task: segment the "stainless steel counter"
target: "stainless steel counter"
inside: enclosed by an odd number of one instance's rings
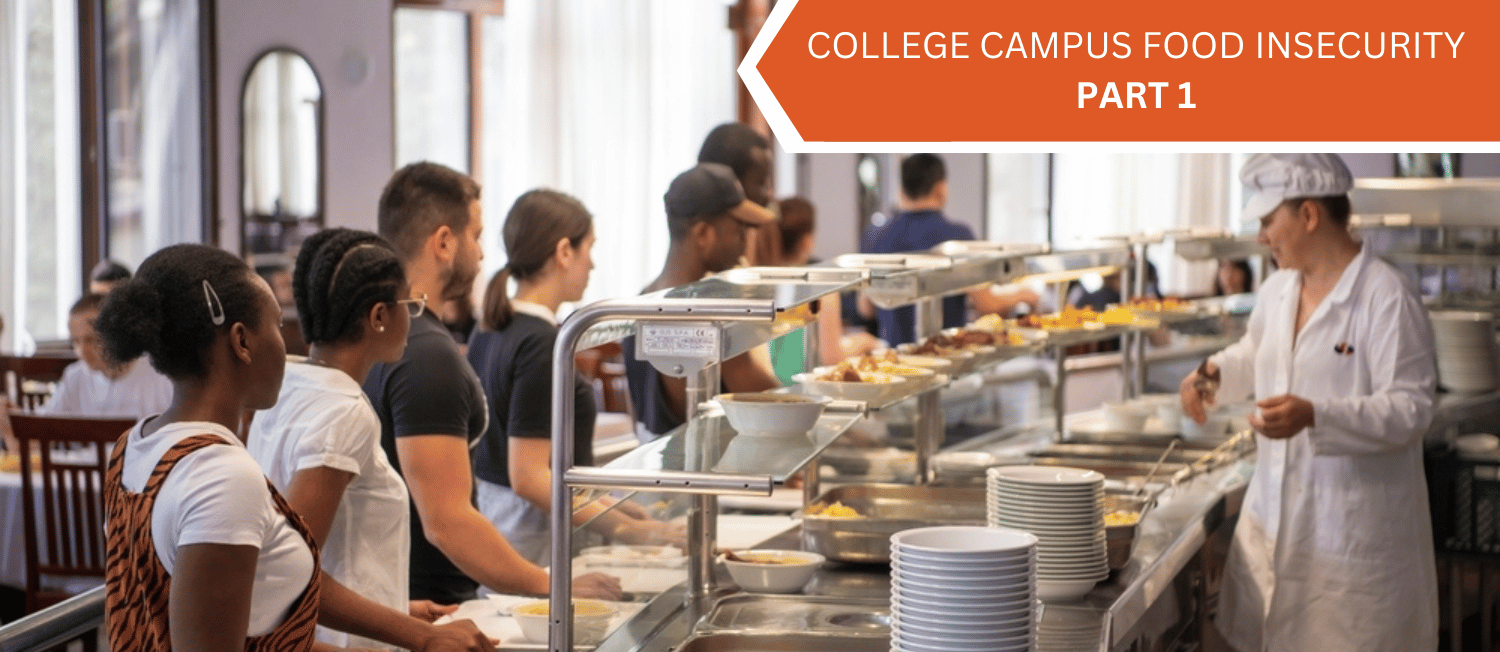
[[[1142,519],[1130,562],[1077,603],[1045,603],[1038,625],[1038,650],[1094,651],[1163,649],[1184,636],[1196,637],[1195,628],[1203,625],[1203,606],[1212,589],[1213,567],[1204,561],[1204,546],[1214,536],[1226,536],[1237,516],[1250,471],[1250,464],[1242,460],[1162,492],[1157,506]],[[752,617],[753,605],[734,604],[736,618],[721,617],[721,610],[744,594],[728,591],[702,605],[684,605],[684,594],[676,589],[661,595],[632,622],[598,648],[605,652],[677,650],[688,638],[714,636],[714,645],[703,649],[759,649],[763,645],[746,643],[780,632],[784,626],[767,614],[760,628]],[[882,565],[825,563],[804,590],[804,596],[773,599],[783,609],[801,599],[810,614],[821,605],[844,604],[878,615],[890,592],[889,569]],[[864,620],[857,629],[844,629],[834,623],[820,629],[816,623],[800,625],[796,634],[813,642],[824,641],[832,650],[863,646],[870,636],[888,636],[888,632]],[[763,547],[800,548],[801,532],[795,528],[764,543]],[[740,624],[731,631],[714,623],[728,620]],[[725,576],[724,585],[733,586]]]

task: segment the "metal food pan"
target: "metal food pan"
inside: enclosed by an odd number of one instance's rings
[[[889,561],[890,535],[912,528],[952,524],[985,524],[986,517],[984,487],[952,487],[885,484],[864,484],[837,487],[822,494],[809,509],[838,502],[857,511],[859,517],[828,517],[804,514],[802,528],[804,546],[832,560],[863,563],[885,563]]]

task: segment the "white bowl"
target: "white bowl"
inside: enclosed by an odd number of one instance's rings
[[[1044,601],[1072,601],[1080,599],[1088,594],[1097,583],[1097,580],[1078,579],[1060,580],[1046,580],[1038,579],[1038,595]]]
[[[794,550],[755,549],[735,551],[736,556],[752,560],[766,560],[766,563],[737,561],[725,558],[724,562],[733,580],[747,591],[765,593],[795,593],[802,589],[825,558],[817,553]]]
[[[1075,487],[1080,491],[1092,491],[1096,485],[1101,487],[1105,476],[1093,470],[1056,466],[1019,465],[1015,466],[994,467],[986,472],[992,475],[1003,485],[1009,484],[1013,486],[1029,487],[1033,486],[1058,487]]]
[[[1143,428],[1152,408],[1133,402],[1107,402],[1102,407],[1103,421],[1107,430],[1114,432],[1134,433],[1138,432]]]
[[[598,645],[609,632],[609,626],[617,612],[616,606],[596,600],[573,600],[574,612],[574,642],[581,645]],[[518,605],[512,609],[512,615],[518,623],[523,634],[530,642],[544,644],[549,642],[549,603],[547,599]]]
[[[878,404],[902,395],[905,391],[906,378],[874,372],[859,372],[861,377],[867,382],[849,382],[817,380],[817,376],[831,369],[823,366],[812,371],[793,375],[793,380],[803,387],[805,391],[846,400],[855,400]]]
[[[720,404],[730,425],[741,434],[784,436],[806,435],[815,425],[829,399],[824,396],[783,393],[730,393],[717,395],[714,399]]]
[[[997,557],[1034,547],[1038,541],[1035,536],[1019,530],[978,526],[937,526],[904,530],[890,536],[894,547],[904,552],[933,553],[938,556],[955,558],[978,557]]]

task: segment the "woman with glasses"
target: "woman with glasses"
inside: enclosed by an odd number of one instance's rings
[[[95,323],[110,362],[123,363],[149,353],[152,366],[173,382],[172,404],[160,415],[143,420],[123,436],[115,448],[103,486],[106,509],[106,627],[114,652],[278,650],[315,650],[314,625],[319,623],[417,650],[494,649],[470,623],[438,627],[390,610],[348,590],[320,569],[318,548],[304,523],[266,479],[235,433],[245,412],[273,407],[281,387],[286,355],[280,332],[280,310],[270,288],[238,257],[204,245],[174,245],[144,260],[137,275],[111,291]]]
[[[351,589],[379,603],[430,621],[453,610],[424,601],[408,602],[409,519],[408,494],[401,477],[393,470],[380,444],[380,422],[360,386],[374,363],[400,360],[412,320],[423,311],[424,297],[411,298],[403,267],[388,243],[373,233],[336,228],[317,233],[304,242],[294,267],[292,288],[309,354],[306,359],[288,362],[277,405],[256,415],[250,429],[248,449],[269,479],[307,523],[322,552],[322,563],[329,574]],[[318,640],[343,647],[380,648],[378,643],[319,627]]]
[[[546,564],[549,548],[551,423],[550,418],[553,348],[557,333],[556,311],[562,303],[578,301],[586,288],[593,265],[591,253],[595,240],[590,213],[575,197],[549,190],[532,190],[520,196],[508,213],[503,229],[508,264],[487,285],[480,326],[469,342],[468,358],[482,383],[490,414],[487,430],[473,451],[478,506],[519,553],[538,564]],[[623,543],[679,543],[685,538],[683,528],[643,517],[644,511],[628,503],[596,520],[593,528]],[[574,464],[591,465],[596,408],[591,387],[579,376],[575,379]],[[575,513],[575,525],[593,519],[604,506],[595,501]],[[508,295],[508,280],[513,277],[518,287],[513,301]]]

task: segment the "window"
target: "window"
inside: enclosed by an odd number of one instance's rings
[[[105,195],[107,223],[104,254],[134,269],[150,254],[167,245],[185,242],[206,242],[206,217],[212,213],[204,193],[203,108],[199,2],[192,0],[113,0],[102,2],[106,45],[103,55],[104,154],[107,161]]]
[[[502,16],[496,3],[468,0],[404,0],[396,15],[397,98],[397,166],[426,157],[472,173],[483,185],[485,268],[479,287],[506,262],[500,227],[515,196],[537,187],[551,187],[578,197],[593,213],[599,245],[593,253],[597,267],[584,301],[636,294],[660,269],[668,244],[662,195],[673,176],[693,166],[703,138],[713,126],[736,119],[735,32],[728,27],[728,2],[695,0],[643,3],[562,3],[539,0],[506,0]],[[418,80],[404,72],[418,57],[441,69]]]
[[[77,43],[74,0],[13,0],[0,3],[0,216],[0,277],[7,279],[0,287],[0,313],[4,313],[6,326],[0,350],[29,353],[35,341],[66,339],[66,312],[81,288],[78,183]]]

